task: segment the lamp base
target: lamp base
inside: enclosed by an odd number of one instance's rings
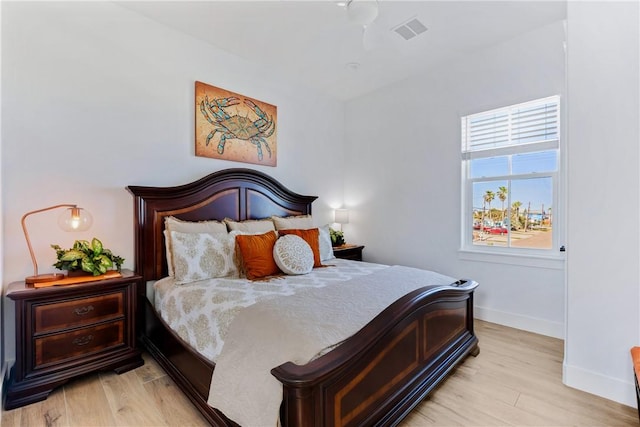
[[[25,284],[31,284],[45,282],[55,281],[63,279],[65,275],[61,273],[52,273],[50,274],[42,274],[34,276],[30,276],[25,278]]]

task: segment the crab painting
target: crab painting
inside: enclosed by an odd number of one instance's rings
[[[206,96],[200,103],[200,111],[204,117],[215,128],[206,136],[206,147],[218,133],[219,135],[217,151],[221,156],[224,152],[226,141],[234,139],[246,141],[256,146],[258,160],[263,161],[263,145],[271,159],[272,152],[267,140],[275,131],[275,124],[273,118],[268,116],[262,109],[251,100],[244,98],[243,103],[258,116],[256,120],[252,120],[247,116],[237,114],[230,114],[224,109],[240,104],[240,98],[235,96],[210,99]]]

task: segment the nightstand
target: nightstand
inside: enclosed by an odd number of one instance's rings
[[[71,285],[46,287],[37,289],[20,282],[10,283],[6,296],[15,302],[16,360],[11,372],[6,389],[4,406],[7,410],[46,399],[54,388],[77,376],[98,370],[114,370],[119,374],[144,364],[140,350],[136,349],[135,314],[137,293],[136,288],[140,285],[141,277],[128,270],[122,270],[122,277]]]
[[[346,244],[339,246],[333,247],[333,253],[336,258],[347,259],[351,260],[362,261],[362,252],[365,246],[361,245]]]

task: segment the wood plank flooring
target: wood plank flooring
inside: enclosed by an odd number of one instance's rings
[[[564,386],[561,382],[563,351],[563,341],[477,320],[476,331],[480,340],[481,353],[478,357],[469,357],[428,399],[421,403],[400,426],[405,427],[436,426],[638,426],[638,414],[635,409]],[[53,392],[47,400],[10,411],[2,411],[1,425],[8,427],[19,426],[74,427],[99,426],[207,426],[206,422],[192,405],[149,355],[145,355],[145,365],[135,370],[119,375],[111,372],[89,375],[69,383]]]

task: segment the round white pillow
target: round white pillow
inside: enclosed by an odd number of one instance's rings
[[[273,251],[273,256],[277,265],[285,274],[292,275],[296,275],[307,274],[313,269],[314,261],[313,251],[307,242],[299,236],[290,234],[279,237],[276,242]]]

